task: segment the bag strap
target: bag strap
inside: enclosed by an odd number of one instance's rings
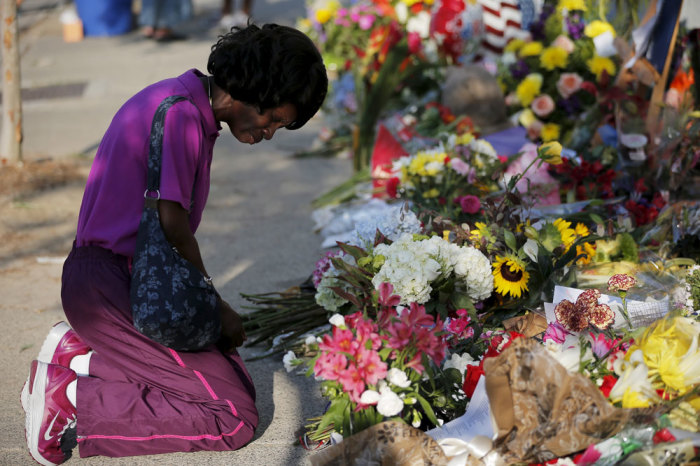
[[[147,194],[153,192],[157,193],[157,198],[161,198],[159,192],[162,155],[162,146],[165,118],[167,111],[176,103],[188,99],[184,96],[174,95],[165,98],[159,105],[154,115],[151,128],[149,144],[149,154],[147,164],[147,188],[143,197],[155,199]]]

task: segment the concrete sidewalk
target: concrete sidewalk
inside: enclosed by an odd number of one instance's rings
[[[278,133],[274,140],[251,147],[238,143],[224,127],[215,149],[210,198],[198,234],[205,263],[222,295],[237,309],[245,304],[238,294],[283,290],[306,279],[320,253],[320,240],[312,231],[310,200],[349,177],[352,169],[347,161],[326,159],[293,159],[290,153],[310,146],[321,125],[318,117],[300,131]],[[193,0],[197,15],[185,28],[190,37],[187,41],[159,44],[141,39],[136,31],[120,37],[89,38],[74,44],[63,43],[57,8],[49,11],[22,33],[22,89],[55,89],[57,97],[34,97],[24,101],[25,158],[29,159],[83,156],[88,162],[116,110],[127,98],[153,81],[177,75],[194,66],[205,71],[207,55],[218,31],[212,25],[221,2],[214,0]],[[0,464],[15,465],[34,464],[26,451],[24,436],[24,415],[19,404],[19,393],[31,362],[51,325],[64,318],[60,303],[61,260],[68,252],[74,231],[83,185],[77,184],[38,194],[27,201],[27,228],[56,228],[55,242],[42,248],[13,253],[11,258],[0,259],[0,317],[4,323],[0,361],[5,372],[1,383]],[[267,359],[247,364],[257,387],[261,422],[254,442],[237,452],[172,454],[145,457],[72,459],[70,464],[171,465],[211,464],[276,465],[302,464],[310,454],[295,444],[296,434],[307,418],[321,414],[324,404],[315,381],[285,372],[279,359]],[[293,25],[297,17],[304,15],[304,0],[257,0],[252,13],[257,23],[274,22]],[[70,214],[53,224],[31,224],[32,212],[55,202],[68,202]],[[244,358],[257,355],[260,349],[243,349]],[[49,253],[54,260],[37,260]]]

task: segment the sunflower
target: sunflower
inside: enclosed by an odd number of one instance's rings
[[[526,270],[525,264],[520,259],[509,254],[502,257],[497,255],[493,267],[494,285],[496,292],[504,296],[510,295],[515,298],[520,298],[524,291],[528,291],[529,274]]]

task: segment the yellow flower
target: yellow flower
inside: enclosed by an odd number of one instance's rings
[[[443,171],[444,169],[444,162],[447,157],[446,152],[428,151],[419,151],[411,160],[408,167],[408,175],[427,176],[434,176]]]
[[[528,290],[529,273],[526,270],[526,265],[518,258],[507,253],[504,257],[496,255],[496,259],[493,265],[494,287],[497,293],[507,297],[509,295],[515,298],[520,298],[524,292]]]
[[[427,191],[422,194],[423,198],[427,199],[439,197],[439,191],[437,188],[433,188]]]
[[[524,57],[535,56],[540,55],[543,49],[543,43],[536,41],[526,43],[519,49],[519,53],[520,57]]]
[[[576,234],[580,237],[584,237],[589,236],[590,232],[588,228],[585,224],[578,222],[575,227]]]
[[[655,392],[649,380],[648,373],[648,369],[642,362],[635,365],[628,365],[615,384],[609,395],[610,400],[614,403],[621,402],[624,408],[643,407],[647,407],[651,405],[652,401],[657,401],[658,397]]]
[[[516,95],[523,106],[529,106],[536,96],[540,94],[543,76],[537,73],[531,73],[516,87]]]
[[[519,51],[525,44],[525,43],[522,39],[514,38],[509,41],[504,49],[505,52],[511,52],[515,53]]]
[[[585,0],[560,0],[557,7],[559,10],[566,9],[569,11],[587,11],[587,6],[586,8]]]
[[[457,145],[467,145],[474,139],[474,135],[468,132],[457,136],[455,143]]]
[[[609,31],[611,32],[613,37],[615,37],[615,31],[611,24],[607,22],[599,20],[594,20],[585,27],[584,32],[585,35],[591,38],[595,38],[599,35]]]
[[[523,127],[527,128],[532,125],[536,121],[538,121],[534,113],[530,108],[526,108],[519,114],[518,121]]]
[[[693,320],[683,317],[674,317],[673,319],[661,319],[648,328],[636,346],[642,350],[646,364],[649,368],[651,377],[658,376],[662,384],[661,388],[665,390],[669,388],[680,394],[687,392],[700,382],[700,351],[698,347],[698,340],[700,336],[700,327]]]
[[[559,218],[553,222],[554,225],[560,233],[562,242],[564,246],[567,251],[575,241],[576,237],[576,233],[574,229],[570,228],[572,223],[560,218]]]
[[[321,8],[315,12],[315,16],[316,20],[319,24],[324,24],[329,21],[332,17],[333,16],[332,12],[328,9],[324,8]]]
[[[567,63],[568,59],[568,54],[565,49],[555,46],[545,48],[540,57],[540,62],[543,67],[548,70],[553,70],[556,68],[566,68]]]
[[[547,123],[543,125],[541,132],[541,137],[543,141],[547,142],[556,140],[560,138],[560,126],[555,123]]]
[[[562,163],[561,154],[562,148],[561,144],[557,141],[552,141],[542,145],[538,148],[538,152],[541,159],[545,162],[554,165],[558,165]]]
[[[486,224],[482,222],[475,222],[475,228],[470,230],[470,236],[469,240],[475,244],[480,243],[482,237],[488,238],[491,236]]]
[[[603,71],[607,72],[608,76],[615,76],[616,71],[616,67],[614,62],[610,58],[594,55],[593,58],[589,59],[586,63],[592,73],[596,75],[597,79],[601,78]]]
[[[586,255],[578,259],[576,263],[579,265],[585,265],[591,262],[592,259],[595,255],[596,250],[592,243],[583,243],[583,245],[577,245],[576,248],[577,255],[585,254]]]

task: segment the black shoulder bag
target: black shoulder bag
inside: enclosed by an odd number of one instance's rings
[[[137,330],[149,338],[170,348],[181,351],[196,351],[216,343],[221,334],[221,322],[217,304],[217,294],[210,280],[190,262],[181,256],[168,241],[162,229],[158,210],[163,132],[166,112],[174,104],[187,98],[180,96],[170,96],[163,100],[155,113],[151,127],[147,177],[147,188],[144,194],[145,204],[138,230],[136,247],[133,259],[130,295],[134,325]]]

